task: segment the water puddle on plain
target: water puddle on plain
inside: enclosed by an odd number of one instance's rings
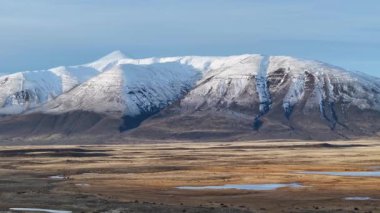
[[[345,197],[344,200],[353,201],[362,201],[371,200],[375,200],[369,197]]]
[[[13,211],[30,212],[37,212],[54,213],[72,213],[72,211],[58,210],[47,209],[35,208],[11,208],[8,210]]]
[[[281,188],[297,188],[304,187],[300,184],[296,183],[290,183],[288,184],[229,184],[221,186],[184,186],[176,187],[177,189],[188,190],[223,190],[228,189],[245,190],[264,191],[275,190]]]
[[[84,187],[90,187],[90,184],[83,183],[79,183],[74,185],[77,185],[75,186]]]
[[[329,172],[311,171],[305,171],[303,172],[295,172],[298,174],[303,174],[320,175],[324,175],[337,176],[341,176],[358,177],[380,177],[380,171],[371,171],[353,172]]]
[[[66,179],[66,177],[62,175],[56,175],[54,176],[50,176],[47,178],[57,180],[62,180]]]

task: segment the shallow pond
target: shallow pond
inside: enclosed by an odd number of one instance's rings
[[[186,186],[176,187],[177,189],[192,190],[219,190],[228,189],[247,190],[252,190],[261,191],[274,190],[287,187],[290,188],[299,188],[303,185],[296,183],[283,184],[277,183],[279,184],[229,184],[221,186]]]
[[[49,209],[33,208],[10,208],[9,210],[13,211],[30,212],[38,212],[55,213],[72,213],[72,211],[56,210]]]

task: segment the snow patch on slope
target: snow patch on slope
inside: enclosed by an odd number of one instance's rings
[[[92,111],[100,113],[104,113],[117,116],[134,116],[157,109],[163,108],[180,97],[190,89],[198,78],[198,72],[190,67],[183,66],[177,63],[164,63],[160,64],[141,65],[127,64],[118,64],[88,81],[43,106],[39,111],[47,113],[61,113],[78,110]]]
[[[353,72],[347,71],[335,66],[316,61],[300,59],[284,56],[272,56],[268,69],[272,72],[281,68],[285,69],[287,73],[291,76],[292,82],[287,94],[284,99],[283,106],[285,112],[301,101],[304,97],[304,92],[307,74],[314,76],[315,82],[314,81],[315,88],[306,104],[306,108],[312,109],[319,105],[322,111],[321,105],[325,100],[331,103],[342,102],[349,106],[355,106],[363,110],[368,109],[380,110],[380,93],[378,93],[380,85],[370,77],[366,77]]]
[[[30,108],[36,107],[42,103],[52,100],[52,98],[62,93],[60,79],[55,75],[51,72],[47,71],[27,71],[29,72],[17,73],[0,77],[0,104],[3,108],[0,108],[0,114],[18,114]]]
[[[66,67],[60,66],[62,67],[53,68],[49,70],[61,78],[62,88],[63,93],[68,91],[80,84],[83,83],[93,77],[100,73],[99,70],[94,69],[89,67],[82,66],[78,66]]]
[[[253,81],[254,76],[258,74],[261,56],[257,55],[245,55],[240,57],[231,57],[224,63],[218,61],[214,64],[210,64],[210,66],[219,67],[211,70],[204,74],[203,78],[198,82],[196,86],[181,102],[181,106],[187,109],[197,110],[204,106],[208,108],[228,107],[233,104],[251,104],[246,102],[246,101],[250,102],[254,96],[256,98],[256,93],[255,89],[250,87]],[[248,98],[240,98],[247,93]]]
[[[169,62],[170,63],[161,63],[142,66],[138,66],[129,64],[122,65],[122,69],[125,70],[124,77],[124,89],[126,108],[123,115],[135,116],[143,112],[151,112],[162,108],[175,101],[188,92],[199,78],[199,72],[191,67]]]
[[[19,114],[37,107],[67,92],[90,79],[99,74],[125,57],[121,52],[116,51],[92,63],[86,65],[70,66],[67,67],[63,66],[58,67],[47,70],[29,71],[22,72],[0,76],[0,114]]]

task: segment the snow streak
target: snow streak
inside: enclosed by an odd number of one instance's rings
[[[259,129],[262,123],[260,119],[263,115],[269,112],[272,103],[267,81],[268,68],[270,59],[268,56],[263,56],[261,61],[260,63],[260,67],[257,74],[256,79],[256,88],[259,98],[260,103],[259,110],[259,115],[256,116],[254,123],[254,127],[255,129]]]

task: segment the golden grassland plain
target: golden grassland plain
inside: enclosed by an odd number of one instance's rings
[[[210,143],[177,143],[77,146],[1,146],[0,151],[0,212],[6,212],[13,207],[60,209],[76,212],[380,212],[380,177],[347,177],[296,173],[303,171],[363,171],[380,170],[380,140],[358,140],[357,141],[317,142],[262,141],[248,142]],[[298,183],[304,186],[299,188],[283,188],[269,191],[229,190],[187,190],[175,188],[181,186],[198,186],[236,184],[266,184],[269,183]],[[345,200],[344,197],[371,197],[373,200]]]

